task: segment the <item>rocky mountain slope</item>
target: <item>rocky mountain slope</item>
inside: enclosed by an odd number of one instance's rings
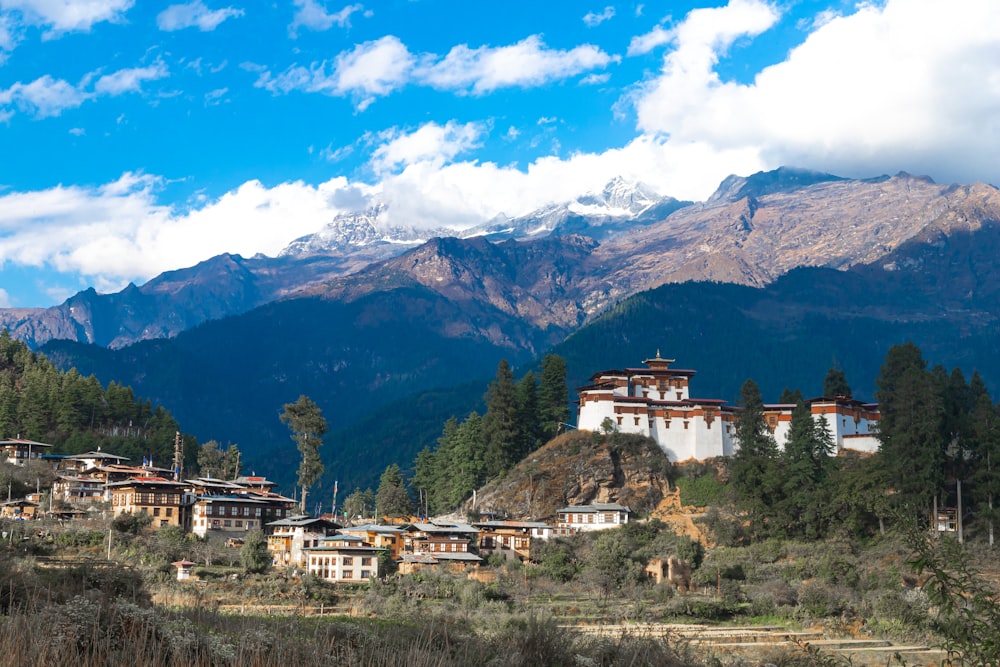
[[[512,518],[536,517],[542,520],[554,520],[558,509],[568,506],[595,503],[620,503],[640,512],[648,512],[656,508],[670,491],[668,479],[670,462],[653,441],[638,436],[619,434],[604,436],[581,432],[571,432],[558,437],[532,453],[504,476],[488,484],[478,492],[474,508],[470,499],[465,509],[493,513]]]

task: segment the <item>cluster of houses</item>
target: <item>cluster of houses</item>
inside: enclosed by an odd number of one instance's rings
[[[48,444],[19,439],[0,441],[0,450],[8,462],[20,465],[35,459],[49,462],[54,468],[57,476],[51,491],[50,507],[58,503],[61,509],[51,512],[64,519],[84,515],[83,507],[100,502],[110,507],[113,516],[146,513],[153,529],[176,525],[201,537],[215,536],[237,545],[250,530],[262,530],[274,565],[307,571],[328,582],[362,582],[379,576],[379,560],[391,559],[404,574],[429,567],[462,571],[479,566],[487,555],[497,552],[523,560],[530,558],[531,540],[546,540],[576,532],[612,528],[629,522],[630,509],[614,503],[569,507],[558,510],[555,525],[531,521],[486,520],[470,523],[435,520],[416,520],[394,525],[342,525],[333,517],[313,517],[296,513],[297,501],[275,492],[275,483],[257,475],[224,480],[203,477],[181,480],[169,469],[156,467],[147,459],[139,466],[130,465],[128,458],[100,451],[74,455],[51,455]],[[41,516],[40,497],[35,496],[0,506],[0,518],[29,519]],[[187,576],[193,563],[181,560],[177,568]]]

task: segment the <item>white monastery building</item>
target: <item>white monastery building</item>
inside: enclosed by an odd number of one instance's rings
[[[669,367],[675,360],[662,358],[658,350],[655,358],[644,360],[645,367],[605,370],[592,375],[589,384],[579,388],[578,429],[598,432],[608,424],[622,433],[633,433],[651,437],[673,462],[695,459],[699,460],[732,455],[738,447],[734,435],[740,407],[727,405],[720,399],[691,398],[690,382],[696,371]],[[814,419],[826,421],[838,452],[848,449],[866,452],[878,450],[877,429],[879,414],[877,405],[842,396],[813,398],[808,401]],[[765,406],[765,419],[779,447],[783,447],[788,435],[794,404],[772,404]]]

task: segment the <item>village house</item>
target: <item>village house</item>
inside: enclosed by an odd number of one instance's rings
[[[123,465],[130,460],[125,457],[103,452],[100,449],[82,454],[63,456],[61,464],[61,470],[72,469],[82,473],[97,467],[109,465]]]
[[[114,518],[126,513],[137,514],[143,511],[152,517],[152,527],[178,526],[190,531],[190,507],[194,499],[188,484],[159,477],[137,477],[107,484],[105,489],[109,492]]]
[[[68,471],[57,476],[53,483],[52,492],[53,499],[69,504],[101,502],[105,500],[105,482],[103,478],[89,475],[81,475]]]
[[[191,532],[201,537],[216,532],[228,536],[242,536],[250,530],[262,529],[265,523],[282,518],[287,510],[284,506],[276,507],[268,500],[252,495],[230,494],[228,495],[207,495],[195,496],[192,506],[192,523]]]
[[[589,505],[575,506],[563,508],[557,511],[557,526],[576,531],[589,531],[600,530],[617,527],[628,523],[631,512],[630,508],[614,503],[594,503]]]
[[[479,530],[479,538],[478,547],[481,552],[491,552],[497,550],[508,550],[514,553],[520,560],[527,560],[530,556],[531,540],[537,535],[546,534],[545,528],[553,528],[541,522],[535,522],[501,520],[476,522],[472,525]]]
[[[670,367],[674,360],[662,358],[658,350],[655,358],[644,360],[645,367],[605,370],[592,375],[589,384],[579,388],[578,429],[598,432],[607,428],[624,433],[634,433],[652,438],[672,462],[694,459],[699,461],[721,456],[732,456],[737,446],[734,434],[740,408],[726,404],[722,399],[693,398],[690,394],[690,381],[697,371]],[[879,417],[877,405],[840,396],[814,398],[807,401],[815,420],[825,420],[838,451],[849,449],[872,453],[878,449],[877,428]],[[788,436],[794,404],[765,404],[765,421],[779,446],[783,446]]]
[[[266,538],[273,565],[281,567],[305,567],[307,564],[304,550],[313,547],[318,547],[323,539],[332,535],[340,528],[339,524],[324,518],[315,518],[305,515],[296,515],[265,524],[268,534]]]
[[[378,556],[386,550],[375,547],[367,543],[361,538],[351,535],[339,534],[320,539],[320,545],[304,548],[308,572],[327,582],[338,583],[349,583],[366,582],[379,575]]]
[[[397,560],[403,550],[405,529],[398,526],[392,526],[371,524],[356,526],[350,526],[339,529],[341,534],[354,536],[360,538],[373,547],[386,549],[393,560]]]
[[[6,519],[23,520],[31,520],[36,518],[39,514],[39,503],[26,499],[20,499],[18,500],[12,500],[0,503],[0,518]]]
[[[15,465],[23,466],[30,460],[37,460],[42,458],[42,457],[52,445],[24,439],[17,438],[13,439],[0,440],[0,451],[8,463]]]

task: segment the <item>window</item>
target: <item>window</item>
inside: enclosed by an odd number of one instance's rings
[[[231,527],[231,521],[227,519],[225,521],[224,519],[223,526],[226,527]]]
[[[248,506],[243,508],[243,515],[245,516],[249,516],[250,514],[250,506],[249,508]]]
[[[360,574],[360,575],[362,579],[366,579],[370,578],[371,574],[369,570],[362,570]]]
[[[343,559],[343,565],[346,566],[353,566],[353,557],[347,556],[346,555]]]
[[[247,524],[247,529],[253,529],[255,524],[256,523],[252,520],[248,520],[246,526]]]
[[[172,515],[172,508],[169,508],[169,507],[165,509],[165,514],[167,517],[171,517]]]
[[[362,557],[361,562],[362,567],[367,567],[371,565],[372,559],[371,557]]]
[[[353,571],[351,570],[345,570],[342,575],[344,579],[352,579],[353,577]]]
[[[261,508],[257,507],[256,509],[255,507],[255,516],[260,517],[262,512]]]
[[[213,508],[210,504],[205,508],[205,512],[207,516],[212,516],[213,514]]]
[[[235,525],[235,527],[240,528],[242,528],[243,524],[243,521],[241,520],[236,520]]]
[[[160,508],[158,507],[154,507],[153,510],[153,515],[154,517],[158,517],[160,513]]]

